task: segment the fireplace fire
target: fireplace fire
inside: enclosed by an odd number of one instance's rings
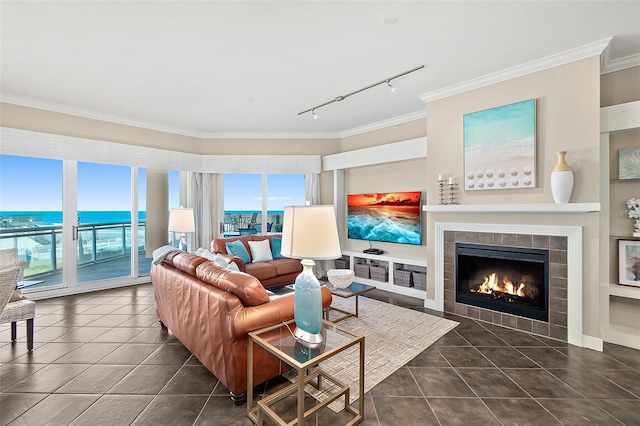
[[[548,250],[516,247],[509,247],[462,243],[456,243],[456,298],[457,302],[544,321],[548,321],[548,271],[549,259]]]

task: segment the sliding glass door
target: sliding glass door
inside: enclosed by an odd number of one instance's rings
[[[124,166],[78,162],[77,167],[77,281],[81,283],[131,276],[131,254],[132,250],[131,231],[131,168]],[[136,254],[138,250],[138,243],[132,245]]]
[[[63,251],[63,161],[57,160],[7,155],[1,154],[0,159],[0,250],[7,254],[15,254],[17,261],[24,265],[24,279],[35,281],[42,281],[37,287],[54,287],[63,285],[64,256]]]

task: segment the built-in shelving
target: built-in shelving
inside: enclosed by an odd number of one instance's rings
[[[535,204],[478,204],[456,205],[424,205],[422,209],[427,212],[468,213],[480,213],[484,212],[499,213],[584,213],[599,212],[601,208],[600,203],[569,203],[561,204],[545,203]]]
[[[613,178],[609,180],[611,183],[622,182],[640,182],[640,178],[624,179]]]
[[[387,266],[388,276],[386,281],[381,281],[359,277],[354,278],[355,281],[365,284],[372,285],[379,289],[422,299],[426,299],[426,290],[422,290],[411,287],[407,287],[399,285],[394,282],[394,278],[393,271],[398,268],[409,268],[421,272],[426,273],[427,264],[425,260],[400,258],[384,255],[378,255],[349,251],[342,251],[343,255],[348,256],[350,260],[350,269],[354,270],[354,264],[361,262],[372,262]]]
[[[640,286],[636,287],[632,286],[615,284],[610,282],[609,287],[609,295],[611,296],[626,297],[624,298],[636,299],[640,300]]]
[[[607,215],[601,216],[601,238],[609,237],[609,244],[603,244],[601,248],[601,259],[609,259],[608,265],[603,260],[601,270],[601,311],[600,316],[603,341],[640,349],[640,328],[633,313],[629,312],[629,306],[637,307],[640,299],[640,287],[616,284],[618,262],[616,239],[640,240],[640,236],[622,235],[627,230],[632,231],[631,221],[622,225],[621,220],[627,220],[625,215]],[[616,151],[622,147],[637,146],[635,135],[640,127],[640,101],[601,108],[600,133],[601,148],[600,155],[600,174],[604,178],[601,182],[601,196],[603,200],[603,209],[608,212],[614,208],[622,210],[625,201],[630,196],[636,196],[633,192],[640,182],[640,179],[618,179],[616,170],[612,165],[617,155]]]

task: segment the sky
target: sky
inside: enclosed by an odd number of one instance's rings
[[[62,160],[56,160],[4,155],[0,155],[0,211],[62,211],[63,165]],[[78,211],[126,211],[131,209],[131,167],[123,166],[78,162]],[[179,206],[179,180],[177,171],[169,171],[170,206]],[[139,168],[139,210],[146,210],[146,169]]]
[[[63,162],[59,160],[4,155],[0,155],[0,211],[62,211]],[[78,162],[78,211],[130,211],[131,195],[131,167],[123,166]],[[225,210],[262,210],[262,174],[232,174],[225,176]],[[268,210],[281,210],[288,205],[304,205],[305,184],[303,174],[287,175],[273,174],[267,176]],[[179,171],[169,171],[169,206],[174,207],[179,206]],[[139,192],[139,211],[146,210],[146,170],[140,167],[138,176]]]
[[[237,211],[238,210],[255,210],[260,211],[262,208],[262,175],[258,174],[227,174],[224,176],[225,194],[225,210]],[[267,210],[284,210],[285,206],[305,204],[305,183],[303,174],[269,174],[267,177],[267,192],[268,196],[267,205]]]

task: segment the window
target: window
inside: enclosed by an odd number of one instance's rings
[[[284,206],[291,205],[304,205],[305,189],[304,174],[225,174],[224,179],[224,219],[221,225],[221,232],[226,236],[234,235],[273,232],[281,232]]]

